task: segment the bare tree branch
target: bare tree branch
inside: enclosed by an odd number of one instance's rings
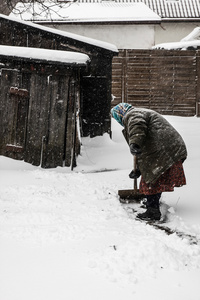
[[[41,0],[21,0],[20,3],[19,2],[19,0],[0,0],[0,1],[4,3],[0,3],[0,13],[6,14],[8,15],[12,12],[14,12],[14,14],[19,15],[24,13],[28,11],[32,11],[33,15],[33,19],[41,13],[42,13],[46,16],[50,17],[52,12],[61,18],[63,17],[59,14],[59,9],[63,8],[61,7],[66,7],[77,1],[78,0],[45,0],[47,1]],[[39,3],[40,8],[40,12],[35,11],[35,5],[36,7]],[[20,5],[17,10],[16,5],[17,3],[21,4]]]

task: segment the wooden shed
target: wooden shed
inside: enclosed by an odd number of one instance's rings
[[[118,55],[118,49],[112,44],[74,34],[35,24],[30,22],[22,21],[16,18],[6,16],[0,14],[0,44],[3,45],[30,47],[56,50],[73,51],[87,54],[90,58],[90,66],[85,74],[81,74],[80,83],[81,126],[82,135],[94,137],[94,136],[101,135],[106,132],[110,133],[110,119],[112,75],[112,60],[113,56]]]
[[[0,16],[0,42],[2,51],[0,56],[1,84],[0,117],[0,154],[19,159],[23,159],[30,163],[44,167],[69,166],[75,166],[75,153],[79,149],[74,149],[77,127],[76,117],[79,116],[80,135],[93,137],[111,132],[110,110],[111,106],[112,64],[112,57],[118,54],[117,48],[111,44],[69,33],[64,32],[1,15]],[[70,61],[69,57],[76,54],[79,60]],[[64,52],[66,56],[64,62],[60,59],[64,56]],[[85,61],[79,59],[84,55]],[[6,49],[4,45],[11,46]],[[35,53],[31,58],[30,53]]]
[[[17,159],[22,159],[34,165],[40,165],[46,168],[60,166],[75,166],[75,154],[78,152],[79,142],[77,138],[76,121],[77,113],[80,97],[80,74],[87,69],[90,60],[87,55],[79,53],[51,50],[19,47],[0,46],[0,62],[1,70],[0,93],[0,154]]]

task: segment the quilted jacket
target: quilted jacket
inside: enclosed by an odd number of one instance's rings
[[[181,160],[185,160],[187,156],[187,150],[184,142],[181,136],[171,124],[161,115],[154,111],[148,109],[138,108],[130,108],[123,118],[123,122],[124,128],[123,132],[126,139],[129,145],[133,143],[137,144],[141,147],[142,153],[138,157],[137,162],[141,173],[146,183],[155,183],[160,176],[176,162]]]

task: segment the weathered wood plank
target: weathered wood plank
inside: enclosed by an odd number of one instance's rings
[[[27,141],[26,150],[25,161],[30,163],[34,165],[40,165],[42,160],[43,150],[44,145],[47,138],[48,126],[48,122],[47,113],[50,109],[50,86],[46,75],[34,73],[36,74],[32,74],[30,82],[30,92],[28,124],[27,129]]]
[[[65,149],[65,139],[67,111],[68,91],[68,85],[69,77],[63,75],[61,76],[53,75],[51,79],[50,84],[51,91],[49,101],[50,103],[48,115],[48,131],[45,146],[43,150],[42,167],[48,168],[52,168],[58,166],[63,166],[64,157]]]
[[[16,124],[17,120],[16,111],[16,106],[17,104],[15,100],[10,94],[10,90],[11,86],[13,87],[17,87],[18,85],[18,76],[19,72],[17,70],[9,69],[2,69],[1,73],[1,77],[0,100],[0,116],[1,114],[0,123],[0,145],[1,153],[12,158],[16,158],[14,153],[8,149],[6,147],[7,143],[12,145],[16,144],[15,136]],[[23,154],[20,153],[20,159],[22,158]]]

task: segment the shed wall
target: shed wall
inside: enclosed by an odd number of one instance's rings
[[[111,102],[111,89],[112,57],[117,54],[109,50],[95,46],[95,45],[85,43],[81,41],[70,38],[51,32],[43,30],[16,22],[2,18],[0,21],[0,43],[4,45],[30,47],[42,48],[56,50],[72,51],[84,53],[90,57],[91,61],[87,71],[81,72],[80,76],[83,78],[86,77],[92,77],[94,85],[92,87],[90,82],[86,85],[81,85],[81,89],[84,86],[84,90],[81,91],[81,97],[80,102],[87,101],[87,96],[89,92],[92,100],[101,116],[101,119],[90,120],[91,125],[97,122],[100,122],[98,126],[87,128],[86,132],[82,131],[84,136],[89,135],[94,136],[101,135],[106,132],[109,133],[111,129],[110,128],[109,114]],[[107,89],[102,90],[98,83],[100,78],[106,82]],[[85,116],[86,112],[81,111],[81,119]],[[101,95],[100,99],[96,95]],[[104,108],[109,106],[109,108],[105,110]],[[84,107],[85,103],[81,106]]]
[[[43,70],[40,65],[31,72],[32,64],[23,66],[24,71],[15,69],[1,69],[0,92],[0,154],[16,159],[22,159],[27,162],[37,166],[41,165],[42,167],[47,168],[61,166],[69,166],[74,167],[75,163],[75,158],[74,154],[77,154],[77,147],[80,142],[77,138],[76,129],[76,119],[77,109],[80,99],[80,83],[79,70],[76,70],[64,68],[64,71],[54,67],[49,67],[49,73],[39,72],[39,70]]]

